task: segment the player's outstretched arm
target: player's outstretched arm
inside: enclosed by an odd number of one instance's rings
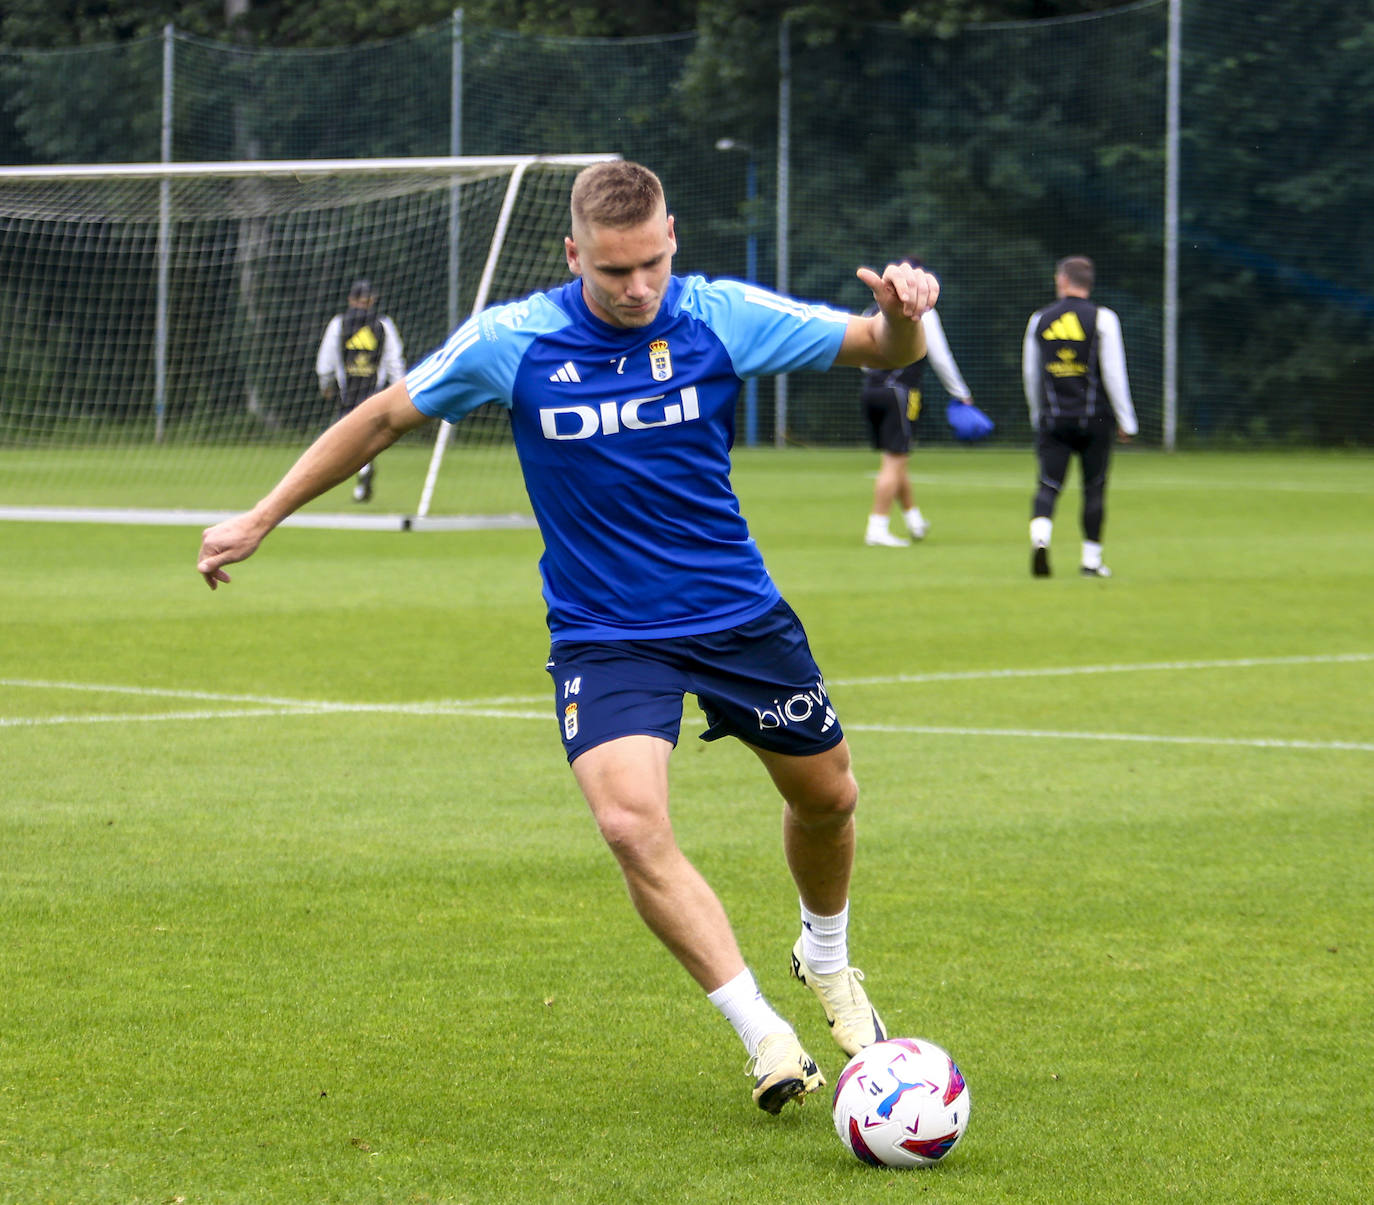
[[[886,368],[903,367],[920,359],[926,354],[926,343],[920,320],[922,315],[934,308],[939,294],[939,283],[932,274],[907,264],[889,264],[881,275],[866,267],[857,268],[856,276],[872,291],[878,312],[868,317],[851,317],[835,364],[848,366]]]
[[[211,589],[231,579],[224,566],[246,560],[281,521],[306,503],[351,476],[403,434],[429,420],[412,403],[402,380],[363,402],[322,434],[306,451],[269,494],[252,509],[205,529],[196,568]]]

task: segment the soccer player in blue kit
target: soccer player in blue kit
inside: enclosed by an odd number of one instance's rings
[[[197,568],[212,589],[230,579],[223,566],[246,559],[285,516],[354,473],[404,433],[435,417],[455,422],[485,401],[507,406],[527,489],[546,547],[539,564],[548,611],[556,717],[571,769],[643,920],[732,1024],[750,1054],[754,1102],[771,1114],[825,1083],[791,1027],[761,995],[718,897],[677,845],[669,816],[669,758],[678,738],[685,693],[695,694],[708,722],[704,740],[734,735],[758,755],[783,799],[783,849],[800,898],[801,934],[792,952],[792,973],[819,997],[835,1040],[848,1055],[887,1036],[848,953],[847,930],[858,790],[843,733],[799,621],[771,581],[728,481],[736,402],[743,378],[839,365],[898,368],[925,354],[920,320],[939,296],[934,277],[907,263],[856,270],[879,309],[867,318],[793,300],[750,284],[671,274],[676,234],[658,176],[639,164],[614,160],[582,170],[571,189],[570,283],[475,314],[401,380],[364,402],[323,434],[254,509],[205,530]]]

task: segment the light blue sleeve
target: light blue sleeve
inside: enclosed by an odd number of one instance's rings
[[[569,318],[543,294],[536,294],[517,302],[493,306],[472,317],[459,326],[439,348],[429,354],[407,373],[404,380],[412,402],[421,412],[454,424],[483,403],[492,402],[509,407],[517,370],[532,341],[541,334],[565,325]]]
[[[850,315],[828,306],[805,303],[751,284],[732,280],[709,281],[701,277],[687,277],[679,308],[702,320],[722,342],[736,372],[742,378],[804,370],[825,370],[831,367],[843,341]]]

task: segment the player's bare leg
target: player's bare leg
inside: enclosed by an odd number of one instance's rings
[[[783,815],[783,842],[785,855],[804,907],[821,915],[837,915],[847,903],[855,846],[854,814],[859,790],[852,773],[848,741],[843,741],[821,755],[789,756],[751,746],[764,763],[785,803]]]
[[[646,735],[620,738],[586,751],[573,761],[573,771],[604,838],[620,865],[629,893],[639,915],[734,1026],[751,1057],[754,1101],[767,1112],[778,1113],[787,1101],[801,1098],[825,1083],[817,1065],[802,1049],[791,1027],[763,999],[741,955],[720,899],[678,848],[668,815],[668,763],[672,747],[667,741]]]
[[[888,527],[890,512],[894,501],[899,502],[905,516],[913,509],[913,496],[907,469],[908,456],[883,451],[880,455],[880,463],[875,482],[873,504],[868,521],[865,542],[870,545],[897,547],[906,546],[908,542],[891,534]]]
[[[668,814],[668,761],[673,747],[667,740],[646,735],[619,738],[585,751],[571,766],[604,839],[620,865],[631,899],[643,920],[705,991],[713,991],[742,971],[745,965],[724,910],[713,890],[678,848]]]
[[[755,748],[784,799],[783,840],[786,858],[799,892],[804,925],[803,932],[792,952],[792,974],[814,992],[824,1007],[834,1040],[850,1055],[887,1035],[862,986],[863,973],[848,965],[847,931],[848,897],[855,847],[854,815],[859,791],[851,771],[847,742],[843,742],[825,753],[806,757],[787,756]]]
[[[894,501],[899,503],[905,511],[913,504],[913,495],[907,468],[909,456],[885,451],[880,453],[880,465],[875,484],[873,513],[887,515]]]

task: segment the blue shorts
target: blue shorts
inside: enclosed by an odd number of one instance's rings
[[[820,754],[840,743],[843,734],[801,624],[787,602],[781,601],[761,617],[733,629],[700,635],[648,640],[553,643],[547,667],[554,681],[556,714],[569,763],[592,747],[626,735],[647,734],[678,743],[684,694],[694,693],[709,725],[700,738],[710,741],[729,734],[769,751],[793,755]]]

